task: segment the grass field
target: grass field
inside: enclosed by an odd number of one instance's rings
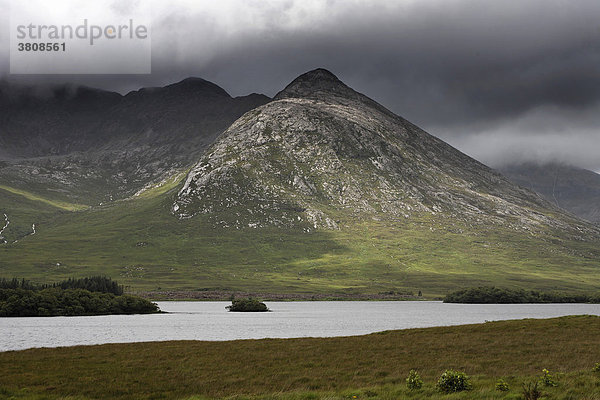
[[[391,331],[356,337],[247,340],[226,342],[183,341],[72,347],[52,349],[38,349],[0,353],[0,398],[49,399],[195,399],[214,398],[259,399],[401,399],[519,399],[522,383],[539,379],[544,368],[549,369],[558,383],[556,387],[541,387],[548,399],[600,399],[600,372],[592,372],[593,365],[600,361],[600,317],[576,316],[544,320],[504,321],[473,325]],[[473,390],[448,396],[439,394],[434,385],[440,374],[448,368],[464,371],[472,378]],[[410,369],[417,369],[425,383],[422,390],[411,391],[406,388],[405,379]],[[511,386],[508,392],[496,392],[493,385],[501,377]]]
[[[600,290],[600,246],[598,241],[586,241],[566,236],[561,232],[519,232],[500,226],[479,226],[425,214],[396,222],[355,219],[340,214],[342,228],[338,230],[316,230],[306,233],[300,229],[266,228],[258,229],[246,228],[240,229],[216,227],[203,215],[181,221],[171,214],[172,199],[182,175],[134,198],[78,211],[68,211],[51,201],[41,201],[0,189],[0,211],[7,213],[12,223],[6,231],[10,243],[0,246],[0,276],[25,278],[41,283],[53,282],[72,277],[107,275],[134,290],[149,291],[160,289],[238,291],[270,293],[373,294],[389,291],[422,291],[425,298],[437,297],[462,287],[484,285],[529,288],[547,291],[594,292]],[[28,236],[32,223],[36,223],[36,235]]]

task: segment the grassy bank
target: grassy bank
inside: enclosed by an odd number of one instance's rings
[[[53,349],[39,349],[0,353],[0,396],[22,398],[100,398],[104,399],[217,398],[223,397],[285,399],[343,398],[394,399],[398,398],[519,399],[522,382],[537,379],[543,368],[549,369],[557,379],[558,387],[542,388],[549,398],[564,399],[600,399],[600,373],[590,371],[595,363],[600,361],[600,317],[579,316],[543,320],[506,321],[464,326],[391,331],[363,336],[336,338],[277,339],[218,342],[185,341],[87,346]],[[434,383],[441,373],[448,368],[461,370],[472,376],[473,391],[444,397],[435,390]],[[417,369],[426,383],[421,391],[411,392],[406,388],[404,381],[410,369]],[[499,378],[505,379],[512,389],[508,392],[496,392],[493,384]]]

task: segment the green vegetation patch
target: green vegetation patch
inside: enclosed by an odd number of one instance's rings
[[[128,295],[123,295],[123,288],[111,279],[103,277],[91,277],[93,278],[73,279],[49,285],[37,285],[25,280],[11,279],[13,280],[0,279],[0,317],[67,316],[125,314],[142,314],[159,312],[157,305],[145,299]]]
[[[108,277],[102,276],[92,276],[94,277],[77,278],[71,278],[57,283],[47,284],[37,284],[23,278],[21,279],[14,278],[12,279],[0,278],[0,289],[14,289],[37,290],[41,290],[50,288],[69,289],[84,289],[92,292],[111,293],[118,296],[123,294],[124,290],[122,285],[120,285],[115,281]]]
[[[233,299],[231,305],[226,307],[228,311],[233,312],[265,312],[269,311],[268,307],[262,302],[256,299],[252,298],[244,298],[240,299]]]

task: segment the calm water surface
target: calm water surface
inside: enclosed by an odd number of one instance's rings
[[[446,304],[439,302],[384,302],[338,301],[334,302],[266,302],[273,313],[229,313],[224,309],[230,302],[158,302],[160,308],[170,314],[121,316],[0,318],[0,351],[23,349],[35,347],[50,347],[112,343],[173,340],[223,340],[261,338],[320,337],[357,335],[392,329],[456,325],[498,320],[530,318],[547,318],[568,315],[592,314],[600,316],[600,305],[582,304],[473,305],[457,304]]]

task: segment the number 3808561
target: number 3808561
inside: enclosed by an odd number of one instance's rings
[[[45,42],[39,43],[27,43],[19,42],[18,45],[18,51],[38,51],[42,52],[45,51],[53,51],[57,52],[66,50],[66,43],[43,43]]]

